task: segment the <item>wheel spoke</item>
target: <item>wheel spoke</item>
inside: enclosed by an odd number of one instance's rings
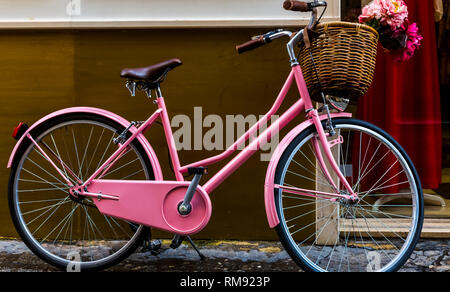
[[[83,174],[83,170],[82,172],[83,165],[85,161],[86,156],[88,148],[89,148],[90,142],[94,128],[93,126],[91,129],[87,143],[85,147],[85,149],[81,163],[80,170],[79,168],[78,176],[82,176]]]

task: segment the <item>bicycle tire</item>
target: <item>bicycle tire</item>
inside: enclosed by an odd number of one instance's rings
[[[419,240],[423,224],[424,216],[424,211],[423,194],[418,174],[411,160],[403,148],[387,133],[381,129],[373,125],[366,122],[354,119],[346,119],[338,118],[333,120],[333,124],[337,127],[345,125],[352,125],[367,129],[378,134],[385,139],[394,147],[404,160],[411,171],[412,176],[417,190],[417,204],[416,209],[417,213],[416,220],[416,225],[407,247],[403,249],[402,255],[396,259],[395,263],[391,263],[387,269],[379,269],[386,272],[393,272],[398,270],[403,266],[410,256]],[[274,193],[277,213],[280,223],[276,227],[276,231],[283,246],[294,262],[304,270],[310,272],[325,271],[319,267],[307,259],[293,239],[286,224],[283,223],[284,218],[283,213],[282,198],[282,190],[275,188]],[[286,149],[278,163],[274,183],[277,184],[282,184],[283,171],[286,169],[286,165],[296,148],[309,136],[313,135],[316,131],[315,127],[311,126],[296,137]]]
[[[21,219],[20,211],[17,206],[15,191],[15,187],[20,164],[25,158],[23,157],[32,145],[30,140],[26,139],[22,144],[18,150],[11,169],[8,186],[8,201],[11,217],[14,225],[19,235],[27,246],[33,253],[46,262],[60,269],[65,270],[71,262],[67,259],[59,258],[55,256],[51,256],[42,249],[30,235],[23,223]],[[59,116],[45,122],[31,131],[32,137],[38,137],[43,133],[64,123],[78,121],[91,121],[103,124],[114,129],[116,134],[120,134],[125,128],[116,122],[103,116],[89,113],[76,113]],[[107,260],[95,262],[80,263],[80,271],[92,271],[104,269],[113,266],[126,258],[135,251],[137,247],[141,245],[143,240],[150,237],[151,231],[149,227],[141,226],[136,226],[136,232],[133,238],[133,242],[129,242],[124,250],[120,250],[120,253]],[[154,176],[153,169],[149,159],[142,145],[135,139],[131,144],[142,161],[149,180],[153,180]]]

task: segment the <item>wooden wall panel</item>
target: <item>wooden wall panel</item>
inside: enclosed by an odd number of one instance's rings
[[[6,189],[9,172],[5,166],[15,141],[9,135],[18,121],[34,122],[40,117],[54,110],[73,105],[101,107],[116,112],[130,120],[145,119],[156,107],[142,94],[131,97],[119,75],[121,69],[127,67],[144,66],[175,57],[182,59],[184,64],[170,73],[162,87],[170,115],[185,114],[193,118],[193,106],[203,106],[203,115],[218,114],[223,118],[231,114],[263,114],[270,108],[290,69],[284,41],[275,42],[263,48],[241,55],[236,54],[234,45],[248,40],[249,36],[263,32],[268,29],[181,29],[177,30],[100,30],[27,32],[19,31],[1,32],[0,37],[1,69],[0,88],[0,133],[2,138],[0,142],[0,179],[4,187],[0,201],[0,222],[9,222],[0,226],[0,236],[9,236],[15,233],[9,219]],[[263,187],[267,162],[260,162],[258,153],[212,194],[213,214],[210,225],[196,238],[237,239],[276,239],[276,233],[268,228],[264,207]],[[156,127],[150,131],[148,137],[158,154],[162,164],[168,165],[167,151],[160,128]],[[198,151],[181,151],[180,158],[184,164],[213,155],[218,152]],[[287,100],[287,104],[293,103],[298,95],[293,90]],[[165,177],[172,177],[169,167],[164,167]],[[212,174],[218,167],[211,167]]]
[[[25,121],[30,124],[46,114],[61,108],[71,106],[75,103],[73,78],[74,66],[74,54],[73,37],[71,33],[62,31],[58,32],[17,31],[13,32],[1,31],[0,36],[0,136],[0,179],[2,187],[0,198],[0,236],[14,236],[15,232],[12,226],[7,205],[7,184],[9,176],[9,170],[6,165],[15,142],[11,137],[12,129],[21,121]]]

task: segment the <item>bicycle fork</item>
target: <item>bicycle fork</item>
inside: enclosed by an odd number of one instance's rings
[[[275,185],[276,188],[280,188],[285,192],[310,197],[326,199],[333,201],[336,201],[340,199],[357,202],[359,198],[357,194],[355,193],[340,169],[338,164],[332,152],[331,148],[338,144],[342,144],[344,141],[340,135],[335,139],[329,141],[326,137],[332,137],[332,133],[327,133],[323,126],[317,110],[313,109],[307,112],[307,118],[312,121],[317,131],[318,135],[312,139],[313,150],[318,162],[318,166],[335,192],[314,191],[293,187]],[[325,162],[325,158],[327,159],[332,170],[337,176],[338,182],[341,182],[344,187],[343,192],[335,182],[330,171]],[[323,151],[325,153],[325,157],[322,155]],[[332,122],[330,119],[328,123]]]
[[[338,164],[331,150],[332,147],[336,145],[344,142],[342,136],[338,136],[337,139],[332,140],[328,141],[324,128],[321,121],[319,117],[318,111],[314,109],[307,114],[308,118],[311,119],[315,126],[318,134],[318,139],[316,138],[313,140],[314,150],[320,166],[326,178],[330,183],[337,193],[340,194],[339,187],[335,184],[327,167],[325,164],[322,153],[319,146],[319,142],[332,169],[338,177],[338,179],[343,185],[347,193],[342,195],[343,198],[348,199],[354,201],[358,201],[358,196],[353,190],[351,186],[348,182],[346,178],[340,169]],[[330,131],[330,137],[332,134]]]

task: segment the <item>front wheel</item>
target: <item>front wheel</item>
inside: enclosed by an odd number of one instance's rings
[[[336,135],[328,139],[338,141],[331,149],[341,170],[360,200],[356,202],[315,197],[316,191],[337,193],[332,185],[326,178],[318,164],[313,145],[318,134],[313,126],[298,135],[291,143],[283,154],[278,164],[274,183],[281,186],[306,190],[301,195],[287,192],[285,188],[275,188],[275,199],[277,212],[280,222],[276,229],[282,243],[289,254],[299,266],[308,271],[355,272],[377,271],[390,272],[398,270],[409,258],[420,236],[423,222],[423,194],[417,173],[410,159],[400,145],[384,131],[369,123],[353,119],[334,119]],[[332,176],[340,192],[344,192],[344,186],[338,184],[337,176]]]

